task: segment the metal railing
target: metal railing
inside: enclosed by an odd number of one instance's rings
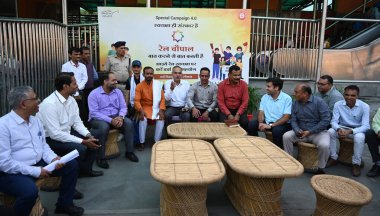
[[[7,94],[12,87],[23,85],[31,85],[37,93],[43,98],[50,94],[54,89],[54,79],[61,69],[62,64],[67,60],[67,42],[66,27],[59,23],[49,20],[8,19],[4,18],[0,18],[0,95],[0,114],[2,115],[9,111],[9,106],[7,100]]]
[[[278,76],[285,79],[302,80],[308,80],[315,79],[317,69],[318,49],[320,26],[319,21],[313,20],[289,18],[263,17],[252,16],[252,26],[251,49],[252,55],[250,64],[251,68],[250,78],[260,79],[264,79],[268,77]]]

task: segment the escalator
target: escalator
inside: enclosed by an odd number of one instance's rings
[[[369,27],[355,34],[343,41],[331,47],[333,49],[349,49],[366,45],[380,37],[380,23],[376,23],[374,24],[373,24]]]

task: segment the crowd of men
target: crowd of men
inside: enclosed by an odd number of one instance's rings
[[[298,84],[294,90],[295,101],[282,90],[284,80],[274,77],[266,79],[266,93],[261,99],[257,119],[249,121],[247,115],[249,97],[247,84],[241,78],[241,69],[235,65],[229,67],[229,77],[217,85],[210,81],[210,68],[202,67],[199,73],[200,80],[192,84],[182,79],[182,68],[178,66],[172,68],[172,78],[163,84],[154,78],[154,68],[147,66],[143,68],[141,62],[137,60],[130,62],[130,57],[124,57],[125,42],[115,42],[116,54],[107,58],[106,71],[99,76],[90,61],[88,48],[70,49],[71,60],[62,66],[62,71],[53,82],[56,90],[41,102],[32,88],[27,86],[16,87],[9,92],[8,98],[12,111],[0,118],[0,191],[16,197],[16,202],[13,208],[17,215],[29,215],[39,192],[34,183],[36,179],[51,176],[62,176],[58,199],[55,212],[73,215],[83,215],[84,209],[74,205],[73,199],[81,199],[84,195],[75,189],[78,176],[96,177],[103,175],[102,171],[93,170],[94,162],[99,168],[108,169],[109,165],[105,157],[105,150],[109,129],[117,129],[124,135],[125,157],[134,163],[140,161],[134,152],[135,147],[142,152],[145,148],[146,132],[148,121],[155,121],[154,142],[161,140],[166,127],[175,121],[186,122],[216,122],[235,121],[252,136],[258,136],[258,132],[272,131],[273,143],[293,155],[293,144],[301,141],[315,144],[318,148],[319,164],[318,173],[324,173],[324,168],[337,165],[337,138],[351,138],[354,143],[354,153],[352,159],[352,175],[360,176],[361,160],[364,144],[368,143],[374,164],[367,176],[374,177],[380,175],[380,156],[378,147],[380,143],[380,109],[375,116],[370,130],[369,121],[369,105],[358,99],[360,90],[355,84],[345,87],[343,96],[334,86],[332,77],[325,75],[318,80],[318,93],[313,95],[310,85],[304,83]],[[65,164],[58,163],[53,173],[42,168],[75,149],[80,153],[78,158]],[[100,86],[94,85],[97,80]]]

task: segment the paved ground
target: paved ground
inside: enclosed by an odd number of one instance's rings
[[[84,193],[84,199],[74,202],[78,205],[84,207],[86,211],[86,215],[113,215],[117,216],[128,215],[150,216],[159,215],[159,202],[160,184],[151,177],[150,170],[151,144],[142,152],[136,152],[141,162],[137,163],[133,163],[127,160],[122,156],[110,161],[110,169],[105,170],[105,176],[94,178],[80,178],[77,185],[77,189]],[[306,173],[296,178],[286,179],[283,186],[281,204],[285,215],[293,216],[306,215],[311,215],[315,207],[315,195],[310,183],[310,179],[313,174]],[[365,166],[360,177],[352,177],[349,167],[341,165],[332,168],[326,169],[327,173],[347,177],[359,181],[368,187],[373,192],[373,201],[362,209],[361,215],[370,216],[379,215],[380,203],[380,178],[370,178],[365,175],[372,165],[371,158],[366,146],[363,157]],[[222,216],[231,216],[238,215],[229,201],[222,188],[225,180],[209,185],[208,192],[207,204],[209,215]],[[49,209],[50,215],[54,215],[54,204],[57,198],[57,192],[41,192],[41,198],[44,205]],[[380,100],[376,98],[365,98],[365,100],[371,104],[372,116],[377,108],[380,106]],[[148,134],[152,135],[153,131],[151,126]],[[123,149],[122,142],[118,145]],[[99,169],[95,164],[94,168]]]

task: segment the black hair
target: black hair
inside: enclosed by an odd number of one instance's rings
[[[90,51],[90,48],[88,47],[81,47],[81,51],[80,51],[82,55],[84,53],[82,52],[86,50]]]
[[[104,72],[106,73],[102,73],[99,78],[99,84],[102,86],[104,83],[104,81],[109,79],[109,75],[111,74],[115,74],[112,72]]]
[[[73,54],[73,52],[80,52],[78,53],[82,54],[82,50],[80,48],[76,47],[73,47],[69,48],[68,52],[69,54]]]
[[[154,71],[155,70],[151,67],[149,66],[147,66],[143,68],[143,72],[144,74],[146,70],[150,69]]]
[[[267,79],[266,80],[267,83],[271,82],[272,83],[274,87],[278,87],[280,91],[281,89],[282,91],[283,84],[283,80],[279,79],[281,78],[275,77],[271,77]]]
[[[200,73],[201,75],[201,71],[205,70],[206,72],[207,70],[210,76],[210,69],[207,67],[203,67],[200,69]]]
[[[62,72],[58,74],[58,75],[55,79],[55,87],[57,91],[59,91],[63,90],[63,87],[66,83],[66,85],[70,85],[72,82],[72,77],[74,77],[74,73],[72,72]]]
[[[236,65],[231,65],[233,66],[230,66],[229,70],[229,74],[233,72],[231,71],[239,71],[240,69],[240,67]]]
[[[346,87],[345,86],[344,91],[351,90],[356,90],[359,96],[359,94],[360,90],[358,86],[356,85],[350,85]]]
[[[329,75],[324,75],[319,78],[321,79],[328,80],[329,84],[333,84],[333,78]]]
[[[241,49],[242,51],[242,47],[240,45],[239,47],[238,45],[237,50]]]

